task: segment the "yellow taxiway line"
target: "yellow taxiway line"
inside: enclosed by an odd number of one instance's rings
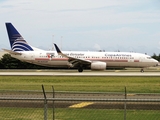
[[[87,106],[90,105],[94,104],[94,102],[80,102],[82,103],[75,104],[71,106],[68,107],[70,108],[82,108]]]

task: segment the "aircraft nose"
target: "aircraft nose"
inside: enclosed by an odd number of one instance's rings
[[[154,59],[155,66],[159,66],[159,62],[158,61]]]

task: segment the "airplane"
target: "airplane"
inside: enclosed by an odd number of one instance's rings
[[[8,52],[13,57],[22,61],[23,61],[38,65],[51,67],[62,68],[77,68],[79,72],[84,72],[82,71],[86,68],[90,68],[92,70],[106,70],[107,66],[109,68],[124,68],[128,67],[133,68],[141,68],[141,72],[144,72],[144,68],[158,65],[158,61],[152,58],[148,55],[140,53],[122,52],[92,52],[86,51],[88,52],[80,51],[63,51],[63,53],[55,43],[54,45],[57,51],[47,51],[40,49],[34,47],[28,44],[27,42],[16,29],[12,24],[13,23],[5,23],[11,48],[11,50],[3,49],[3,50]]]

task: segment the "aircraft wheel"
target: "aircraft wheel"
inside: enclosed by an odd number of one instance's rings
[[[141,69],[140,73],[141,71],[143,74],[144,70],[145,69]]]
[[[78,70],[78,72],[83,72],[83,68],[81,67],[79,67]]]

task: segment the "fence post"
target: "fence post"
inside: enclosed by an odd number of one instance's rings
[[[126,120],[126,100],[124,103],[124,120]],[[125,87],[125,99],[127,99],[127,95],[126,86]]]
[[[55,114],[54,116],[55,112],[55,108],[54,101],[53,99],[53,107],[52,105],[53,109],[53,120],[55,120]],[[54,98],[55,98],[55,94],[54,87],[52,85],[53,97]]]
[[[42,84],[42,88],[44,96],[44,120],[47,120],[47,101],[45,92],[44,87]]]

